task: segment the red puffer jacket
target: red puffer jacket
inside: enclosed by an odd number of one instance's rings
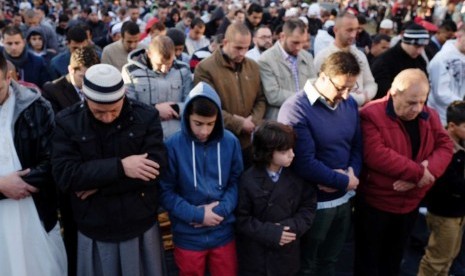
[[[408,213],[415,209],[431,187],[430,185],[420,188],[416,187],[408,191],[402,192],[393,190],[393,183],[398,180],[403,180],[414,183],[418,183],[423,175],[422,161],[428,160],[428,169],[436,179],[444,173],[451,159],[453,152],[453,143],[442,126],[436,111],[425,106],[419,117],[419,124],[421,144],[415,160],[412,160],[411,143],[408,133],[400,120],[395,114],[392,102],[388,96],[369,104],[361,110],[361,124],[364,142],[364,166],[360,179],[359,193],[367,203],[376,208],[383,211],[401,214]]]

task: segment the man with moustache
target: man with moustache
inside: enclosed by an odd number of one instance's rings
[[[267,109],[265,117],[267,119],[276,120],[279,109],[286,99],[298,92],[302,90],[308,79],[316,77],[316,71],[313,65],[313,58],[307,51],[303,50],[304,43],[307,38],[307,28],[304,22],[299,19],[290,19],[284,24],[282,33],[280,34],[280,38],[273,47],[263,53],[258,62],[260,67],[260,73],[264,87],[264,91],[267,101]]]
[[[269,27],[265,26],[261,26],[254,32],[253,42],[255,46],[250,50],[246,53],[246,57],[247,57],[256,61],[260,58],[261,54],[271,47],[272,47],[272,33]]]
[[[233,132],[240,140],[243,153],[245,167],[250,166],[252,161],[251,144],[251,135],[255,128],[262,120],[265,112],[266,104],[262,91],[259,71],[259,67],[256,62],[245,57],[247,51],[251,41],[251,35],[249,30],[243,23],[233,23],[227,29],[223,43],[223,47],[215,51],[212,55],[201,62],[195,70],[194,79],[195,84],[201,81],[206,82],[211,85],[220,96],[225,126],[225,128]]]

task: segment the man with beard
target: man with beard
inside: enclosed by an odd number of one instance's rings
[[[7,60],[13,63],[18,73],[18,80],[32,83],[40,87],[42,87],[44,83],[50,80],[45,61],[42,57],[35,55],[29,51],[26,46],[26,41],[20,29],[16,27],[9,26],[4,29],[3,34],[3,46],[2,53]]]
[[[255,46],[255,47],[250,50],[246,53],[246,57],[247,57],[256,61],[258,61],[258,60],[263,52],[272,47],[272,33],[269,27],[265,26],[261,26],[254,32],[253,42]]]
[[[283,31],[280,35],[280,38],[273,47],[263,53],[258,62],[260,67],[260,73],[263,83],[267,83],[263,90],[267,100],[267,110],[265,118],[275,120],[277,117],[279,109],[286,99],[298,92],[302,90],[307,80],[316,77],[316,70],[314,69],[312,56],[302,48],[307,37],[307,26],[299,19],[292,19],[285,22],[283,27]]]
[[[252,160],[251,143],[251,135],[255,128],[261,121],[264,115],[266,106],[265,99],[262,93],[259,70],[257,63],[252,60],[245,57],[245,55],[251,42],[251,35],[247,27],[241,23],[233,23],[227,29],[223,43],[223,47],[217,50],[209,57],[204,60],[197,66],[194,76],[194,84],[203,81],[211,85],[220,96],[224,120],[225,124],[225,128],[233,132],[240,140],[243,153],[243,158],[246,168],[250,165]]]

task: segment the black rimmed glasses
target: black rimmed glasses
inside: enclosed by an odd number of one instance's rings
[[[339,87],[334,83],[330,77],[328,77],[329,80],[334,87],[337,91],[339,93],[341,93],[345,91],[348,91],[348,93],[356,92],[359,88],[357,81],[353,87]]]

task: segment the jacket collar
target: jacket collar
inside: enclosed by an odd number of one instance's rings
[[[453,139],[450,139],[453,141],[454,145],[454,151],[453,149],[454,153],[455,153],[459,151],[464,151],[465,153],[465,149],[464,147],[465,141],[462,141],[458,142]]]
[[[229,58],[227,56],[223,51],[222,48],[221,49],[217,49],[213,54],[217,63],[221,65],[223,67],[229,68],[231,70],[235,72],[239,72],[242,70],[242,66],[247,62],[247,58],[244,58],[243,62],[239,64],[239,65],[235,67],[229,62]]]
[[[35,101],[39,99],[40,97],[40,92],[34,89],[27,88],[17,83],[16,81],[12,80],[9,87],[10,91],[10,93],[15,93],[16,100],[15,103],[15,108],[13,118],[13,120],[15,123],[21,113]]]
[[[396,114],[394,109],[392,97],[390,95],[388,91],[388,95],[384,96],[387,100],[386,110],[386,114],[391,118],[395,120],[396,119],[398,119],[398,117]],[[423,110],[418,116],[418,118],[425,120],[426,120],[429,118],[430,114],[423,108]]]

